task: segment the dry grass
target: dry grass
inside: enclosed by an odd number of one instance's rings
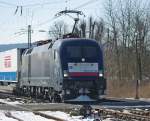
[[[111,81],[106,84],[108,84],[107,89],[107,93],[109,97],[113,97],[124,98],[134,98],[136,95],[136,83],[126,82],[124,84],[118,83],[120,82],[114,83],[114,81]],[[139,96],[143,98],[150,98],[150,82],[148,82],[144,84],[141,83],[140,85],[139,92]]]
[[[139,93],[140,91],[140,97],[146,98],[150,98],[150,82],[142,85],[141,85],[140,89]]]

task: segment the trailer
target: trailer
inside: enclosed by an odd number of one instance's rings
[[[9,50],[1,52],[0,53],[0,82],[2,85],[5,84],[17,83],[19,78],[21,67],[20,69],[21,65],[21,56],[24,49],[20,48],[16,48],[14,49]]]

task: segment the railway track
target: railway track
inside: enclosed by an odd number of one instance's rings
[[[136,109],[132,109],[131,108],[130,113],[138,115],[147,116],[149,116],[150,118],[150,110],[144,110]]]
[[[46,120],[47,121],[65,121],[65,120],[58,117],[45,114],[37,110],[36,111],[31,109],[28,107],[24,106],[24,104],[17,105],[9,103],[9,101],[22,101],[23,103],[26,102],[32,102],[30,98],[28,97],[19,97],[15,95],[14,95],[10,92],[4,91],[0,91],[0,95],[1,99],[7,99],[8,102],[2,101],[0,101],[0,106],[1,104],[0,108],[1,110],[3,109],[7,110],[4,113],[6,117],[14,119],[18,121],[23,121],[25,120],[21,118],[23,117],[19,118],[18,116],[14,116],[11,111],[24,111],[30,112],[34,114],[33,116],[35,117],[39,116],[44,118],[44,121]],[[9,109],[10,111],[8,111]],[[1,108],[2,107],[4,108]]]
[[[6,103],[7,106],[11,106],[17,108],[14,110],[21,110],[25,112],[29,112],[34,114],[33,117],[35,117],[39,116],[44,118],[44,121],[46,120],[47,121],[65,121],[65,120],[59,117],[54,116],[43,113],[40,111],[36,111],[32,110],[29,108],[23,107],[19,105],[14,105],[8,104]],[[14,119],[18,121],[24,121],[24,120],[21,116],[21,118],[17,116],[14,116],[12,113],[12,111],[5,111],[5,115],[10,118]]]
[[[40,117],[44,119],[44,121],[46,120],[49,121],[65,121],[65,120],[58,117],[51,116],[40,112],[33,112],[34,116],[33,114],[34,118],[36,117]],[[6,112],[5,115],[10,118],[15,119],[18,121],[25,121],[22,117],[16,116],[15,116],[10,112]]]
[[[132,108],[128,109],[123,108],[119,108],[119,106],[116,107],[111,109],[111,107],[107,108],[108,107],[104,108],[101,104],[100,106],[101,102],[100,104],[95,104],[92,106],[93,110],[98,111],[98,115],[103,118],[112,117],[116,119],[118,119],[128,121],[150,121],[150,110],[136,109]],[[35,105],[33,104],[24,104],[14,105],[10,105],[4,102],[0,102],[2,104],[9,105],[5,107],[12,106],[14,110],[18,110],[32,112],[34,115],[39,116],[40,116],[46,119],[50,119],[53,121],[65,121],[65,120],[60,118],[56,116],[49,115],[41,112],[41,111],[52,110],[66,111],[68,112],[75,108],[78,108],[80,111],[81,105],[69,104],[62,103],[56,104],[58,103],[53,104],[47,103],[43,104],[45,103],[40,104],[40,103]],[[8,98],[13,101],[18,100],[22,101],[23,99],[25,103],[26,102],[28,101],[25,101],[31,99],[27,97],[19,98],[17,97],[11,93],[5,92],[0,92],[0,96],[4,98]],[[20,119],[19,118],[12,115],[11,112],[8,111],[8,112],[4,114],[8,117],[10,117],[17,120],[18,121],[22,121],[24,120]],[[113,101],[113,103],[117,102],[118,101]],[[29,102],[31,102],[30,100]],[[109,103],[108,101],[107,103]]]
[[[4,92],[0,90],[0,94],[1,98],[8,98],[9,97],[10,98],[15,96],[10,92]]]
[[[19,101],[23,103],[36,103],[34,102],[40,103],[45,102],[41,99],[42,100],[38,99],[25,96],[19,96],[15,95],[11,92],[7,91],[9,92],[5,91],[1,91],[0,89],[0,98],[3,99],[9,99],[11,101]]]
[[[117,119],[128,121],[136,121],[134,120],[139,121],[150,121],[150,116],[146,114],[149,114],[150,112],[144,113],[146,112],[144,111],[140,111],[140,115],[139,113],[139,111],[136,112],[135,109],[133,113],[132,110],[128,110],[128,112],[121,112],[120,110],[116,110],[104,109],[94,109],[97,110],[100,116],[104,116],[105,117],[109,116]],[[144,114],[145,113],[145,115],[141,115],[142,114]]]
[[[126,121],[150,121],[150,117],[146,115],[142,115],[143,113],[141,114],[141,112],[146,112],[141,110],[140,113],[140,114],[136,114],[135,113],[135,109],[133,114],[131,111],[131,110],[124,111],[116,110],[107,109],[101,108],[102,109],[97,108],[99,109],[93,109],[93,110],[98,112],[98,114],[101,118],[99,119],[103,120],[101,119],[112,118],[117,120]],[[33,113],[36,116],[40,116],[46,119],[52,120],[55,121],[66,121],[65,119],[55,116],[46,114],[41,112],[42,111],[34,111],[29,109],[23,108],[23,110],[29,111]],[[10,117],[17,120],[18,121],[25,121],[21,119],[23,118],[20,118],[16,117],[9,112],[7,112],[6,115],[8,117]],[[136,113],[140,112],[138,111],[136,112]],[[149,113],[148,111],[147,113]]]

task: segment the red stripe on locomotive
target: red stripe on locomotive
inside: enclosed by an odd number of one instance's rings
[[[69,75],[71,76],[75,76],[73,77],[77,76],[75,77],[84,76],[98,76],[98,73],[96,72],[70,72]]]

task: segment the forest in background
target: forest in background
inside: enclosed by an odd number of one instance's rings
[[[90,18],[82,20],[80,22],[75,29],[75,33],[79,36],[85,38],[91,38],[97,40],[103,49],[104,57],[105,72],[105,76],[107,80],[107,92],[108,96],[117,97],[135,97],[136,93],[136,88],[137,80],[139,80],[140,89],[139,90],[140,97],[150,97],[150,91],[149,93],[150,87],[150,10],[149,6],[150,4],[148,1],[132,0],[116,0],[114,3],[114,0],[108,0],[105,4],[105,17],[96,17],[100,19],[95,19],[92,15]],[[63,34],[68,33],[67,23],[60,21],[51,26],[50,31],[51,31],[50,36],[57,38],[61,37]]]

